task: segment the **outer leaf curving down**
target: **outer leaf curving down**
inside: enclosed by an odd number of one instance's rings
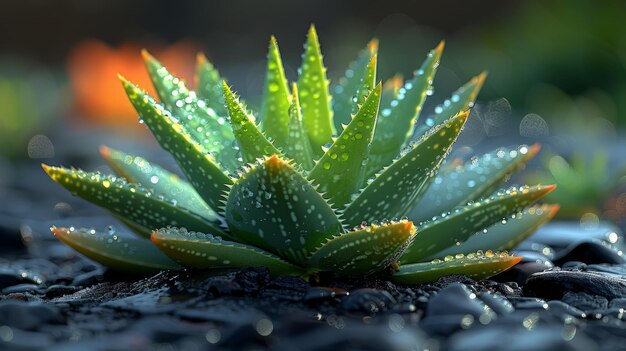
[[[89,258],[104,265],[123,272],[137,273],[141,274],[148,273],[153,273],[162,270],[176,270],[181,268],[180,266],[158,250],[149,240],[143,239],[123,237],[118,235],[99,232],[94,229],[80,228],[82,229],[52,227],[51,230],[56,237],[63,242]]]
[[[52,179],[72,193],[108,210],[127,221],[140,231],[142,235],[149,236],[153,229],[166,226],[182,226],[194,230],[218,234],[224,234],[218,224],[209,222],[197,215],[177,206],[171,199],[155,193],[138,184],[128,183],[122,178],[94,173],[42,165],[44,169]]]
[[[457,208],[450,213],[419,225],[419,234],[401,258],[402,263],[412,263],[435,258],[433,255],[446,248],[466,240],[478,231],[486,228],[508,216],[522,210],[553,190],[556,186],[513,187],[508,190],[499,192],[485,199]]]
[[[397,283],[412,285],[430,283],[435,281],[442,276],[459,274],[466,275],[474,279],[482,279],[487,278],[505,270],[513,266],[521,260],[521,257],[512,256],[505,252],[496,252],[489,251],[485,252],[479,252],[466,255],[460,254],[456,256],[449,256],[444,259],[436,259],[430,262],[402,265],[399,270],[392,276],[392,280]]]
[[[183,228],[162,228],[152,233],[151,240],[158,248],[174,260],[185,266],[202,269],[213,268],[242,268],[258,266],[266,266],[274,276],[285,274],[299,275],[303,273],[302,269],[291,264],[274,255],[254,247],[231,241],[227,241],[213,235],[195,232],[190,232]]]

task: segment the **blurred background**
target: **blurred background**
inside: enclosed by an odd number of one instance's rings
[[[388,1],[206,1],[39,0],[1,1],[0,17],[0,137],[0,197],[8,199],[33,187],[49,193],[48,180],[37,168],[40,162],[78,166],[91,170],[104,168],[96,153],[100,143],[118,147],[167,163],[167,156],[160,152],[142,125],[127,100],[117,78],[117,72],[146,89],[151,88],[139,52],[145,47],[178,75],[192,83],[196,53],[203,52],[253,108],[261,96],[267,44],[271,33],[278,38],[288,79],[295,80],[306,31],[311,22],[317,27],[330,80],[336,82],[359,50],[374,36],[380,40],[379,78],[386,80],[397,73],[409,78],[431,48],[444,38],[447,46],[434,84],[436,93],[424,107],[423,116],[432,112],[435,105],[472,77],[486,69],[490,74],[454,155],[464,158],[506,144],[541,142],[544,150],[519,182],[559,183],[552,200],[562,203],[561,215],[595,224],[602,217],[621,221],[626,216],[626,192],[623,187],[626,161],[626,30],[622,29],[626,11],[625,1],[434,1],[428,2]],[[50,207],[62,212],[66,206],[53,198]],[[10,216],[12,210],[3,208],[3,216]]]

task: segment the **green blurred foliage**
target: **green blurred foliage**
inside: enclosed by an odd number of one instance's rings
[[[40,154],[46,150],[34,150],[39,147],[46,147],[40,143],[45,137],[40,136],[34,139],[29,151],[29,141],[39,133],[44,133],[54,120],[59,117],[63,105],[64,95],[58,80],[46,70],[40,67],[14,60],[1,60],[0,65],[0,156],[12,158],[20,158],[28,156],[30,151]]]
[[[491,25],[477,24],[475,28],[455,38],[456,45],[464,54],[454,53],[456,57],[464,57],[463,67],[470,67],[470,73],[486,68],[490,71],[490,77],[481,95],[481,99],[493,99],[505,96],[517,110],[536,113],[545,118],[551,123],[570,118],[569,110],[564,97],[568,96],[576,105],[587,104],[593,117],[601,117],[622,128],[626,127],[626,31],[622,28],[626,12],[626,1],[602,1],[560,0],[556,1],[526,1]]]

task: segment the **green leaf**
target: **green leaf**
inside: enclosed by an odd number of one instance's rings
[[[364,177],[364,164],[368,159],[370,143],[374,132],[380,99],[381,85],[379,84],[371,93],[358,112],[348,125],[316,164],[308,177],[311,181],[319,185],[318,191],[326,193],[330,200],[336,207],[341,209],[350,199],[351,195],[359,189]]]
[[[260,115],[262,129],[267,136],[273,139],[273,143],[280,147],[285,147],[288,133],[290,98],[289,90],[282,63],[278,46],[275,37],[272,36],[269,44],[266,76],[261,110]]]
[[[145,239],[124,237],[113,234],[99,232],[94,229],[79,228],[81,229],[52,227],[51,230],[55,237],[82,254],[95,261],[103,265],[122,272],[140,274],[152,273],[162,270],[174,270],[182,268],[157,249],[150,241]]]
[[[387,80],[383,85],[381,97],[381,101],[380,105],[385,107],[390,105],[391,101],[393,101],[398,96],[399,90],[403,85],[403,80],[402,75],[398,74],[391,78]]]
[[[499,192],[483,200],[457,208],[452,211],[423,224],[418,225],[418,235],[401,258],[402,263],[413,263],[433,258],[436,253],[446,248],[465,241],[472,235],[511,215],[524,209],[554,189],[555,185],[545,186],[522,187],[518,188],[513,187],[508,190]]]
[[[354,103],[353,99],[359,91],[367,70],[372,58],[377,54],[378,46],[378,39],[373,39],[367,45],[367,47],[360,51],[355,61],[350,64],[343,77],[339,79],[338,84],[332,89],[333,93],[332,105],[335,128],[338,132],[342,130],[344,124],[348,124],[351,119],[351,112],[354,113],[353,108]],[[375,83],[372,83],[370,90],[371,90]]]
[[[302,269],[289,263],[274,255],[252,246],[230,241],[208,234],[188,231],[184,228],[163,228],[152,233],[151,241],[163,252],[177,262],[186,267],[202,269],[215,268],[242,268],[262,266],[267,267],[274,276],[286,274],[299,275],[303,273]]]
[[[47,174],[54,180],[72,193],[108,210],[114,214],[131,221],[135,225],[143,229],[142,233],[147,236],[154,229],[167,226],[181,226],[193,230],[207,232],[222,235],[223,233],[218,224],[209,222],[197,215],[177,206],[176,200],[168,197],[164,194],[155,193],[138,184],[126,182],[123,178],[103,174],[42,165]]]
[[[360,276],[375,273],[388,267],[396,261],[409,243],[415,233],[415,228],[412,222],[404,220],[387,224],[362,227],[345,233],[328,240],[320,249],[315,252],[309,261],[309,265],[322,270],[331,271],[343,276]]]
[[[217,222],[221,220],[215,212],[208,206],[191,185],[174,174],[156,165],[149,162],[141,157],[128,154],[121,151],[103,146],[100,146],[100,153],[118,175],[122,176],[132,183],[138,183],[147,188],[153,189],[156,193],[165,194],[172,199],[176,199],[178,207],[186,209],[202,217],[211,222]]]
[[[245,107],[240,103],[238,99],[224,80],[223,88],[226,104],[230,117],[230,122],[245,162],[253,162],[258,158],[274,154],[282,154],[266,137],[258,128],[254,122],[254,118],[247,112]]]
[[[412,220],[418,222],[427,220],[452,208],[480,198],[493,192],[514,173],[521,169],[539,152],[540,146],[536,144],[530,147],[522,145],[516,149],[499,148],[478,158],[474,158],[463,165],[452,168],[443,167],[430,186],[421,200],[409,215]]]
[[[226,116],[227,114],[222,88],[222,78],[216,68],[209,62],[204,54],[200,53],[197,55],[196,72],[196,86],[198,96],[206,102],[208,107],[212,108],[218,116]]]
[[[305,264],[311,253],[319,248],[322,243],[342,231],[342,226],[334,211],[307,180],[285,161],[275,155],[254,165],[236,181],[229,194],[225,212],[229,228],[239,241],[267,250],[298,264]]]
[[[205,101],[198,98],[195,93],[187,88],[184,81],[174,76],[144,49],[143,54],[145,63],[150,77],[161,101],[172,114],[178,117],[178,123],[182,125],[193,140],[214,156],[221,166],[232,172],[241,165],[236,158],[237,153],[234,147],[234,135],[225,118],[218,116],[212,108],[208,107]]]
[[[222,196],[227,190],[227,186],[233,182],[216,163],[207,150],[200,144],[196,143],[184,126],[179,123],[179,119],[173,115],[159,104],[155,102],[153,98],[120,76],[127,94],[136,111],[143,119],[152,132],[159,143],[164,149],[172,154],[190,182],[200,195],[211,208],[217,209],[222,200]]]
[[[346,224],[353,226],[365,221],[371,221],[385,218],[403,217],[412,209],[427,184],[441,163],[460,132],[468,116],[468,111],[452,118],[445,123],[437,126],[419,141],[402,152],[401,157],[387,167],[373,179],[369,183],[361,193],[357,195],[353,202],[348,205],[342,217]]]
[[[364,76],[361,82],[361,85],[355,96],[356,101],[352,104],[352,112],[350,116],[357,113],[360,107],[364,103],[366,99],[375,87],[376,83],[377,57],[375,54],[370,61],[368,65]]]
[[[400,89],[395,99],[390,102],[389,106],[383,106],[378,121],[372,145],[372,152],[368,167],[368,175],[375,173],[392,162],[412,133],[414,124],[418,117],[426,96],[432,93],[432,83],[445,43],[441,42],[435,49],[431,50],[421,68],[415,72],[414,77]]]
[[[470,81],[454,92],[450,98],[445,100],[442,104],[435,107],[435,113],[427,118],[424,124],[418,127],[412,137],[418,137],[425,133],[433,126],[440,123],[453,116],[459,112],[467,110],[473,106],[477,96],[482,87],[487,76],[487,72],[482,72],[479,76],[473,77]]]
[[[465,275],[476,280],[488,278],[510,268],[520,261],[521,257],[512,256],[504,252],[495,252],[488,251],[484,253],[480,252],[466,255],[460,254],[454,257],[452,256],[446,257],[445,260],[437,259],[430,262],[402,265],[399,270],[390,278],[396,283],[411,285],[430,283],[434,282],[443,276],[454,275]]]
[[[286,144],[284,149],[286,154],[305,170],[310,171],[313,167],[313,152],[306,131],[302,122],[302,118],[297,89],[297,85],[293,82],[292,87],[292,102],[289,109],[290,119],[288,127],[289,131]]]
[[[332,141],[333,130],[332,113],[330,106],[330,98],[328,90],[328,86],[329,82],[326,78],[326,69],[323,65],[323,61],[316,31],[313,25],[311,25],[307,37],[303,59],[298,80],[299,95],[303,116],[303,122],[309,137],[314,153],[318,156],[322,154],[322,146]]]
[[[542,225],[551,219],[559,209],[559,205],[546,205],[544,204],[531,207],[519,213],[511,215],[507,220],[491,226],[484,232],[479,232],[472,236],[466,241],[457,246],[452,246],[433,255],[435,257],[442,257],[467,252],[474,252],[480,250],[511,250],[521,242],[531,235]]]

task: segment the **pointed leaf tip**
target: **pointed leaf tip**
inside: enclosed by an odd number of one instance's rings
[[[104,145],[100,145],[99,148],[99,152],[103,158],[104,157],[106,159],[110,157],[111,153],[110,149],[106,146]]]
[[[198,65],[202,65],[206,64],[208,60],[207,61],[206,55],[202,52],[198,52],[196,55],[196,61]]]
[[[374,38],[370,40],[367,45],[368,49],[372,55],[376,53],[378,50],[379,44],[379,40],[376,38]]]
[[[438,55],[441,55],[445,47],[445,40],[441,40],[440,42],[434,50]]]
[[[144,48],[144,49],[141,50],[141,54],[144,61],[145,62],[155,61],[157,59],[152,55],[150,54],[148,50]]]

